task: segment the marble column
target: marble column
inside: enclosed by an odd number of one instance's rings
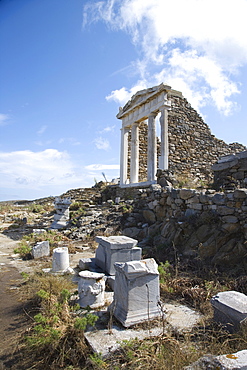
[[[122,127],[121,132],[121,144],[120,163],[120,185],[123,185],[127,183],[127,179],[128,159],[128,134],[129,128]]]
[[[156,127],[155,118],[157,114],[153,112],[149,115],[148,120],[148,140],[147,161],[147,180],[150,181],[154,181],[157,169],[157,152],[156,131]]]
[[[161,109],[160,123],[161,129],[161,154],[159,160],[159,168],[163,170],[167,170],[168,168],[168,157],[169,153],[168,138],[168,110],[164,107],[165,108]]]
[[[130,183],[138,183],[139,165],[139,127],[137,122],[136,122],[132,125],[131,134],[131,153],[130,172]]]

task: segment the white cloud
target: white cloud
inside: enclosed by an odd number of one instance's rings
[[[70,144],[70,145],[77,146],[81,144],[82,143],[77,140],[77,139],[70,137],[72,138],[60,138],[58,141],[59,144],[62,144],[66,142]]]
[[[131,97],[134,94],[138,91],[146,88],[147,87],[147,83],[144,79],[143,81],[138,81],[132,88],[128,90],[124,87],[118,90],[115,90],[111,92],[112,93],[105,98],[108,100],[112,100],[124,105]]]
[[[48,126],[47,125],[43,125],[37,132],[37,134],[41,135],[46,131]]]
[[[110,145],[108,140],[104,138],[100,137],[99,137],[95,139],[94,142],[97,148],[97,149],[108,150],[110,149]]]
[[[84,168],[91,171],[95,171],[110,170],[119,170],[120,167],[119,164],[114,164],[110,165],[104,164],[90,164],[92,165],[88,165]]]
[[[106,127],[102,130],[102,134],[104,132],[113,132],[115,128],[115,125],[111,126],[108,126]]]
[[[22,151],[17,151],[6,153],[0,151],[0,162],[1,186],[7,188],[28,187],[38,189],[45,187],[49,184],[56,186],[54,187],[68,184],[68,186],[82,181],[80,170],[76,169],[72,162],[71,162],[69,154],[65,152],[60,152],[54,149],[48,149],[38,152],[33,152],[28,150]]]
[[[0,113],[0,126],[3,126],[7,124],[9,122],[7,122],[9,119],[10,118],[9,115]]]
[[[139,72],[139,81],[130,89],[123,87],[114,91],[107,96],[107,100],[114,100],[122,104],[126,102],[133,93],[140,89],[138,85],[144,85],[142,88],[163,82],[167,83],[180,81],[179,85],[185,86],[189,96],[195,96],[195,102],[198,107],[208,104],[214,104],[218,110],[227,115],[231,113],[235,107],[233,99],[235,94],[239,92],[239,85],[235,82],[237,69],[247,63],[247,40],[246,36],[247,30],[246,16],[247,12],[247,0],[192,0],[107,0],[104,2],[88,3],[84,10],[84,26],[90,22],[103,20],[115,30],[119,29],[128,33],[142,58],[135,65]],[[171,85],[175,89],[179,89],[179,86]],[[152,68],[156,71],[153,74]]]

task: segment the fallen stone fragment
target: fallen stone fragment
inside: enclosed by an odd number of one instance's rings
[[[217,356],[207,355],[203,357],[194,363],[189,366],[185,367],[184,370],[247,370],[247,350],[243,350],[232,354],[228,354]]]
[[[245,294],[235,291],[227,291],[223,292],[220,292],[211,299],[211,303],[213,307],[214,311],[214,320],[219,323],[224,324],[231,333],[240,329],[241,322],[247,318],[247,297]]]
[[[42,242],[38,242],[32,249],[31,253],[34,259],[43,258],[41,257],[49,256],[50,254],[50,250],[49,241],[40,241]]]

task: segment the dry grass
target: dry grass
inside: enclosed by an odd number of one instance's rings
[[[26,313],[30,319],[30,326],[19,342],[18,347],[12,358],[16,357],[16,366],[12,369],[55,369],[81,369],[85,366],[90,350],[85,342],[84,333],[85,328],[88,322],[87,316],[79,317],[76,313],[79,307],[71,306],[69,302],[69,296],[75,292],[76,285],[72,282],[70,276],[58,276],[39,274],[35,274],[28,279],[23,285],[22,289],[22,299],[28,302],[26,309]],[[89,318],[94,319],[92,314]]]

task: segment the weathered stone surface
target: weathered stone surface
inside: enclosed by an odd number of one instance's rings
[[[219,293],[211,299],[211,303],[213,307],[214,311],[214,320],[225,325],[228,329],[228,330],[232,332],[238,330],[240,326],[241,321],[247,318],[247,297],[245,294],[235,291],[227,291],[225,292],[221,292]]]
[[[32,249],[32,252],[31,252],[34,259],[43,258],[41,257],[49,256],[50,254],[50,250],[49,241],[40,241],[42,242],[38,242]]]
[[[122,230],[122,231],[124,235],[130,237],[130,238],[134,238],[139,239],[140,233],[141,235],[142,230],[138,229],[140,228],[134,227],[129,227]]]
[[[211,198],[213,202],[213,203],[219,205],[223,205],[225,203],[225,199],[224,194],[221,194],[217,193]]]
[[[237,153],[233,156],[234,158],[233,162],[236,163],[231,167],[226,167],[230,162],[220,163],[220,159],[211,169],[215,170],[214,175],[214,188],[228,190],[240,189],[236,191],[236,197],[242,198],[246,198],[245,192],[242,188],[246,188],[246,184],[245,179],[247,175],[247,159],[245,155],[246,151]]]
[[[105,284],[105,273],[99,273],[86,270],[79,272],[78,289],[79,299],[79,303],[80,307],[84,308],[88,306],[92,308],[103,306],[105,304],[104,300]]]
[[[184,368],[184,370],[240,370],[246,370],[247,368],[247,350],[244,350],[234,353],[217,356],[209,355],[204,356],[193,364]]]
[[[236,157],[240,159],[247,158],[247,150],[240,152],[236,154]]]
[[[232,216],[231,215],[227,216],[223,216],[222,218],[222,221],[228,223],[236,223],[238,222],[238,218],[236,216]]]
[[[53,250],[52,270],[52,272],[56,273],[65,272],[69,269],[69,259],[68,248],[66,247],[58,247]]]
[[[115,268],[114,266],[115,262],[124,262],[136,260],[141,260],[142,249],[138,247],[135,247],[138,241],[130,238],[126,236],[113,236],[111,237],[96,237],[96,241],[99,242],[98,248],[97,248],[95,256],[95,261],[96,265],[100,267],[104,271],[110,275],[115,275]]]
[[[161,315],[161,311],[158,304],[160,299],[159,284],[159,275],[156,262],[153,258],[140,261],[135,261],[123,263],[115,263],[116,275],[114,297],[112,308],[114,316],[126,327],[148,320]]]
[[[215,171],[220,171],[228,169],[234,166],[238,163],[238,159],[236,158],[237,159],[233,159],[233,160],[220,163],[217,163],[212,166],[212,170]]]
[[[236,223],[235,224],[233,223],[225,223],[222,225],[222,229],[228,232],[229,233],[233,233],[237,232],[240,228],[240,225]]]
[[[193,197],[194,195],[194,190],[188,189],[180,189],[179,194],[181,199],[186,200]]]
[[[95,238],[95,241],[100,244],[106,248],[113,250],[122,249],[130,249],[136,246],[138,242],[137,240],[124,236],[120,236],[113,236],[105,237],[99,236]]]
[[[156,220],[156,217],[154,212],[150,210],[143,210],[143,216],[147,223],[148,222],[149,224],[153,224]]]
[[[179,333],[188,332],[199,322],[202,317],[202,315],[186,306],[175,302],[172,302],[163,304],[163,309],[167,314],[165,322],[162,319],[157,321],[157,325],[150,330],[141,328],[137,326],[132,328],[124,328],[116,322],[112,324],[111,330],[107,329],[102,329],[99,325],[99,330],[91,329],[86,330],[84,334],[89,344],[93,351],[105,357],[109,356],[113,352],[117,350],[121,345],[122,341],[138,338],[139,340],[154,336],[162,335],[172,328]],[[109,320],[109,315],[102,310],[93,312],[93,313],[99,316],[105,322]],[[96,324],[96,329],[98,324],[99,320]],[[166,322],[168,325],[168,329],[166,325]]]
[[[244,198],[244,200],[247,196],[247,190],[246,188],[244,189],[236,189],[234,192],[234,197],[237,198]]]
[[[233,207],[221,206],[220,205],[217,209],[218,214],[224,216],[226,215],[230,215],[234,214],[235,210]]]

